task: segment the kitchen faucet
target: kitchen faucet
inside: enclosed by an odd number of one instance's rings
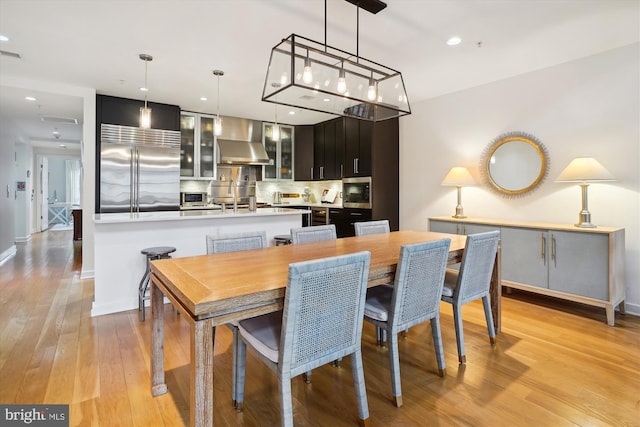
[[[236,181],[237,180],[232,177],[229,181],[229,185],[228,194],[231,194],[232,188],[233,186],[233,212],[237,214],[237,186]]]

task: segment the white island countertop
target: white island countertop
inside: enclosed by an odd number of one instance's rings
[[[95,214],[94,221],[97,224],[124,223],[156,222],[165,221],[176,221],[205,219],[209,220],[214,219],[226,219],[242,217],[262,217],[286,215],[298,215],[311,212],[305,210],[275,207],[273,208],[260,208],[253,212],[246,209],[240,209],[236,212],[229,208],[223,213],[220,209],[208,210],[165,211],[151,212],[127,213],[111,213]]]

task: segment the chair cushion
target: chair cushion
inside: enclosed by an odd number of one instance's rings
[[[240,321],[238,325],[239,332],[242,338],[247,342],[257,351],[275,363],[278,363],[279,346],[283,311],[275,312]]]
[[[446,297],[452,297],[454,293],[457,286],[458,275],[459,271],[451,269],[447,269],[445,273],[445,279],[443,288],[442,295]]]
[[[365,316],[376,320],[384,322],[388,320],[393,292],[393,286],[389,285],[382,285],[373,287],[367,290],[364,312]]]

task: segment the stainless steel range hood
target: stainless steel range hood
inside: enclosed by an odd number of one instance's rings
[[[222,139],[218,139],[219,155],[218,163],[221,164],[244,165],[260,165],[269,164],[269,158],[263,145],[259,142],[238,141]]]
[[[217,138],[219,150],[218,164],[245,165],[260,165],[269,164],[269,158],[262,143],[262,123],[259,121],[232,117],[222,117],[222,134]]]

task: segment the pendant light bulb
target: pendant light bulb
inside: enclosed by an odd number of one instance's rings
[[[144,102],[144,107],[141,107],[140,110],[139,127],[147,129],[151,127],[151,110],[148,106],[147,99],[148,88],[147,75],[147,68],[148,62],[153,60],[153,56],[146,54],[140,54],[139,58],[145,62],[145,74],[144,91],[145,95]]]
[[[214,120],[214,135],[216,136],[220,136],[222,133],[222,119],[218,116],[216,116]]]
[[[339,72],[339,77],[337,85],[337,91],[342,94],[346,92],[347,85],[346,84],[345,73],[344,68],[341,68]]]
[[[219,91],[220,85],[219,83],[220,77],[224,75],[224,72],[221,70],[214,70],[213,73],[217,78],[217,111],[216,116],[214,120],[214,135],[219,137],[222,133],[222,120],[219,113]]]
[[[371,101],[375,101],[377,97],[377,89],[376,84],[373,78],[373,71],[369,80],[369,85],[367,95],[368,100]]]
[[[311,84],[313,81],[313,76],[309,54],[308,50],[307,52],[307,56],[305,60],[305,63],[303,75],[303,82],[306,84]]]

